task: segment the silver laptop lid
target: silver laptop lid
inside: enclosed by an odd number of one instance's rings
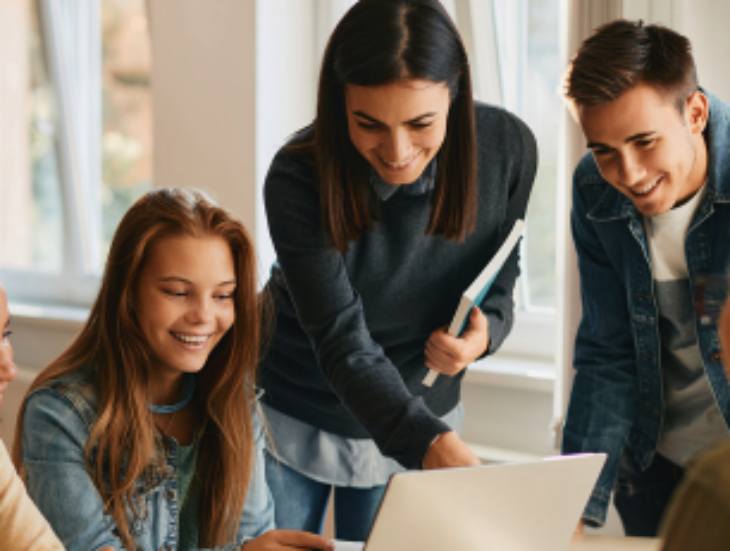
[[[553,457],[537,462],[429,471],[414,471],[394,475],[390,481],[364,551],[442,551],[446,549],[460,551],[494,550],[503,551],[565,551],[606,458],[605,453]]]

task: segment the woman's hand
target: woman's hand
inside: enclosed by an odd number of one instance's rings
[[[306,550],[321,550],[334,551],[334,543],[326,538],[318,535],[306,532],[290,530],[271,530],[243,545],[243,551],[290,551],[293,549]]]
[[[442,328],[432,333],[426,344],[425,353],[426,360],[425,365],[431,369],[448,376],[454,376],[467,366],[486,352],[490,341],[488,320],[478,307],[473,307],[469,314],[468,326],[459,338],[449,335],[446,328]]]
[[[461,440],[455,432],[448,432],[439,436],[430,447],[423,461],[423,470],[471,466],[476,466],[481,465],[480,461],[467,445]]]

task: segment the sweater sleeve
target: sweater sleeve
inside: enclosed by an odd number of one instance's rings
[[[587,215],[588,211],[586,200],[580,190],[580,164],[574,177],[571,223],[580,276],[582,315],[575,342],[574,366],[575,374],[563,433],[562,452],[568,453],[604,452],[609,456],[582,516],[590,527],[604,525],[613,486],[619,470],[620,462],[636,413],[638,390],[633,338],[624,285],[611,263],[598,235]]]
[[[64,547],[58,539],[48,523],[26,492],[25,486],[17,475],[3,442],[0,440],[0,549],[12,549],[18,551],[63,551]]]
[[[494,186],[496,182],[482,181],[490,171],[484,169],[486,164],[495,162],[495,152],[502,153],[500,161],[510,163],[509,172],[507,202],[500,228],[499,243],[504,242],[517,220],[525,220],[528,202],[533,185],[537,168],[538,152],[534,136],[526,124],[514,116],[500,110],[504,127],[500,133],[493,130],[494,122],[488,120],[478,121],[478,128],[480,156],[480,194],[486,186]],[[480,305],[481,309],[489,321],[490,340],[487,355],[495,353],[510,333],[514,320],[514,304],[513,293],[516,280],[520,273],[520,244],[518,243],[499,272],[492,286]]]
[[[414,397],[408,390],[398,370],[385,354],[381,346],[373,340],[367,326],[362,302],[350,282],[342,255],[326,244],[321,224],[317,187],[313,170],[301,157],[282,152],[273,161],[265,185],[265,202],[271,236],[300,324],[310,340],[321,369],[339,398],[371,435],[383,454],[393,458],[408,468],[419,468],[430,444],[437,435],[450,430],[448,426],[431,413],[421,397]]]

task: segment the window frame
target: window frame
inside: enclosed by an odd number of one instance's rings
[[[94,299],[100,282],[100,270],[102,263],[100,243],[102,210],[100,201],[102,108],[101,99],[101,0],[89,0],[85,2],[58,2],[54,0],[36,0],[40,26],[41,41],[48,69],[48,75],[56,106],[54,140],[58,170],[64,238],[61,271],[49,273],[36,270],[1,267],[3,281],[14,300],[21,303],[89,306]]]
[[[500,56],[498,30],[496,25],[495,6],[493,0],[454,0],[458,25],[470,56],[475,96],[488,103],[499,105],[505,105],[505,82],[503,78],[503,64]],[[497,357],[529,359],[551,364],[556,358],[556,326],[558,319],[556,308],[545,308],[529,304],[528,283],[523,275],[518,279],[515,291],[516,302],[514,326],[509,336],[498,352]],[[524,237],[521,243],[520,265],[522,273],[526,274],[527,253],[525,243],[529,236],[529,220],[527,224]],[[521,0],[518,5],[511,7],[523,17],[527,14],[525,0]],[[560,239],[556,226],[556,243]],[[529,351],[524,345],[525,341],[530,343]]]

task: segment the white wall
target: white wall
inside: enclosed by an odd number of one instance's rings
[[[625,18],[633,20],[641,19],[648,23],[657,23],[672,28],[688,37],[692,43],[695,60],[697,65],[700,84],[726,101],[730,101],[730,73],[726,69],[725,55],[730,51],[730,34],[727,30],[730,20],[730,2],[722,0],[623,0],[623,13]]]
[[[257,136],[256,143],[256,201],[258,212],[256,225],[257,243],[261,280],[265,281],[270,267],[275,258],[275,253],[271,244],[261,194],[264,180],[273,156],[292,133],[312,122],[315,114],[316,96],[316,79],[311,78],[319,71],[319,58],[317,54],[315,0],[266,0],[258,2],[257,21],[256,62],[257,66],[256,89],[257,104],[256,117]]]
[[[730,73],[728,69],[727,56],[730,51],[730,33],[727,29],[730,25],[730,2],[714,0],[685,0],[676,3],[674,28],[679,32],[686,35],[692,41],[694,54],[697,65],[700,84],[712,93],[725,101],[730,103]]]
[[[250,232],[255,233],[257,214],[255,197],[256,181],[256,136],[257,104],[255,72],[256,62],[256,1],[218,0],[209,3],[196,0],[150,0],[149,5],[153,60],[153,95],[155,146],[154,157],[154,185],[176,187],[191,186],[210,190],[221,203],[241,217]]]

